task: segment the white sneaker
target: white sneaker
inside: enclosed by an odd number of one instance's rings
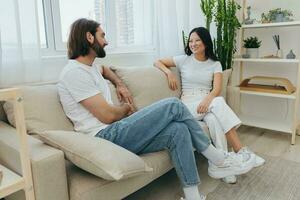
[[[231,175],[233,176],[227,176],[223,178],[222,179],[223,182],[230,184],[235,184],[237,181],[237,179],[235,175]]]
[[[232,152],[230,153],[224,153],[226,157],[223,164],[218,166],[215,165],[209,161],[208,174],[210,176],[213,178],[218,179],[223,178],[229,176],[238,175],[246,173],[252,169],[254,167],[255,163],[255,156],[252,154],[237,154]]]
[[[261,157],[257,155],[249,149],[246,147],[244,147],[240,149],[238,153],[239,154],[253,154],[255,157],[255,163],[254,167],[258,167],[264,164],[265,162],[265,160]]]
[[[206,195],[204,195],[200,193],[200,199],[198,200],[206,200]],[[185,198],[181,197],[180,200],[185,200]]]

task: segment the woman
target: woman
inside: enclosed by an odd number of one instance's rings
[[[181,99],[183,102],[189,109],[193,116],[199,120],[203,120],[208,126],[213,143],[217,147],[227,151],[227,141],[229,142],[235,152],[242,155],[252,153],[248,148],[242,146],[237,134],[236,129],[241,123],[239,119],[226,103],[223,97],[219,96],[221,92],[222,84],[222,66],[213,52],[213,46],[210,34],[208,30],[202,27],[194,28],[189,34],[188,43],[185,49],[186,55],[176,56],[172,58],[167,58],[161,59],[155,62],[154,65],[164,72],[168,78],[169,86],[172,90],[177,90],[177,80],[175,75],[170,71],[169,67],[176,67],[179,69],[182,83],[182,94]],[[255,155],[256,162],[255,167],[260,166],[266,161],[259,156]],[[236,177],[232,176],[223,178],[223,180],[228,183],[236,183]]]

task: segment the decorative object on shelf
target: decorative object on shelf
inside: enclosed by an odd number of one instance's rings
[[[286,58],[289,59],[295,59],[296,57],[297,56],[293,53],[292,48],[288,54],[287,54]]]
[[[290,17],[293,17],[293,13],[289,10],[285,10],[280,8],[278,8],[270,10],[267,14],[263,13],[262,12],[261,19],[261,23],[268,23],[285,22],[292,21],[294,20]]]
[[[250,15],[251,17],[251,6],[248,6],[247,9],[247,17],[243,22],[243,24],[248,24],[246,25],[251,24],[253,24],[255,20],[256,19],[251,19]]]
[[[234,0],[226,0],[228,1],[220,0],[201,0],[200,3],[201,8],[206,18],[206,28],[209,29],[211,21],[214,21],[217,28],[217,38],[213,40],[214,46],[214,51],[217,57],[221,63],[223,70],[230,69],[233,63],[233,55],[236,51],[236,41],[237,31],[241,26],[239,21],[236,15],[238,10],[242,7]],[[210,11],[206,10],[208,9],[207,5],[209,5]],[[211,15],[213,17],[210,19]],[[212,13],[209,12],[212,11]]]
[[[273,39],[275,43],[277,48],[276,55],[278,58],[283,58],[283,52],[281,48],[280,50],[280,36],[278,35],[273,35]]]
[[[276,77],[256,76],[252,76],[254,77],[247,78],[243,80],[239,86],[241,91],[242,90],[260,92],[274,93],[281,94],[285,94],[289,95],[295,92],[296,89],[289,80],[285,78]]]
[[[184,31],[185,30],[182,30],[182,38],[184,49],[185,49],[188,44],[188,35],[187,37]]]
[[[243,40],[244,44],[244,46],[242,47],[246,48],[246,55],[248,56],[244,56],[243,54],[243,58],[247,57],[252,58],[258,58],[259,56],[259,52],[258,50],[261,45],[261,41],[258,41],[258,39],[255,35],[255,37],[249,37]]]

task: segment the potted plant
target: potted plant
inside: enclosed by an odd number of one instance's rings
[[[244,44],[243,47],[246,48],[246,56],[247,54],[249,58],[258,58],[259,56],[258,48],[261,46],[261,40],[260,42],[256,36],[254,37],[249,37],[243,40]]]
[[[223,70],[231,69],[233,62],[233,55],[236,50],[236,41],[237,31],[241,26],[239,21],[236,15],[238,10],[242,7],[234,0],[200,0],[200,6],[206,18],[206,28],[209,30],[210,25],[213,20],[217,28],[217,32],[216,37],[213,41],[214,45],[214,51],[222,65]]]
[[[262,23],[271,22],[271,23],[276,22],[282,22],[291,21],[294,19],[290,18],[294,15],[293,14],[290,10],[286,10],[279,8],[274,9],[270,10],[267,14],[263,13],[262,12],[261,19]]]

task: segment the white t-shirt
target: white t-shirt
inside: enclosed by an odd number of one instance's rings
[[[103,78],[102,74],[102,67],[98,67],[94,65],[90,66],[83,64],[75,60],[69,60],[68,64],[64,68],[60,76],[60,80],[58,84],[58,91],[60,98],[64,111],[70,120],[73,122],[75,130],[81,132],[94,136],[96,134],[101,130],[107,126],[107,125],[98,120],[98,119],[78,102],[88,98],[96,95],[101,94],[109,104],[113,104],[111,98],[111,94],[108,85],[107,81]]]
[[[220,63],[220,62],[209,59],[205,61],[200,61],[195,58],[193,54],[191,56],[183,55],[173,57],[174,62],[177,68],[179,69],[181,77],[182,85],[182,89],[183,93],[188,90],[195,89],[199,89],[207,91],[209,91],[212,89],[212,85],[214,73],[222,73],[222,67]]]

